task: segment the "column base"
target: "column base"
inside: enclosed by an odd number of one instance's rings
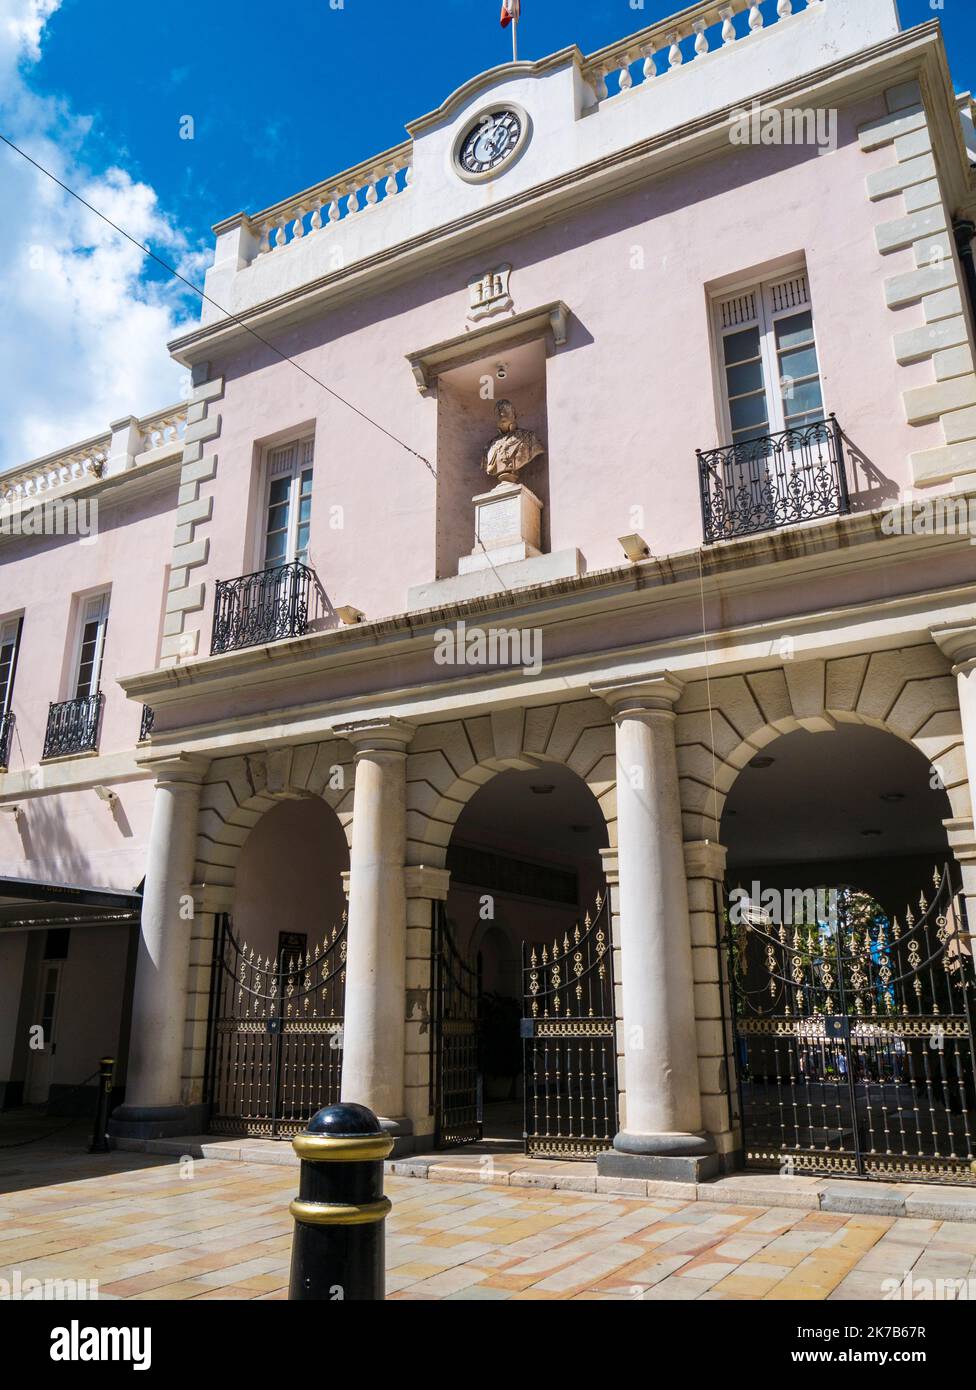
[[[394,1117],[385,1117],[379,1116],[379,1123],[382,1131],[394,1140],[394,1147],[390,1155],[391,1159],[403,1157],[414,1151],[413,1130],[413,1122],[411,1118],[406,1116]]]
[[[627,1177],[695,1183],[716,1177],[720,1170],[720,1159],[711,1136],[704,1134],[663,1133],[657,1134],[632,1134],[622,1131],[614,1137],[614,1149],[597,1155],[597,1171],[599,1176]]]
[[[113,1112],[108,1122],[107,1132],[111,1138],[155,1139],[202,1133],[206,1131],[208,1106],[201,1104],[188,1106],[181,1105],[173,1106],[146,1107],[123,1105]]]

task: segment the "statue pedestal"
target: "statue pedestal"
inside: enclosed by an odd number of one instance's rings
[[[542,501],[529,489],[520,483],[502,482],[489,492],[474,496],[476,545],[470,555],[461,557],[458,566],[459,576],[504,564],[526,560],[540,555]]]

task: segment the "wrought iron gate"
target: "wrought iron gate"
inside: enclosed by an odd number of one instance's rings
[[[738,1080],[747,1166],[829,1175],[849,1174],[884,1180],[976,1182],[973,1002],[974,978],[971,942],[948,869],[934,876],[935,895],[899,920],[879,916],[855,923],[844,909],[814,926],[774,926],[752,919],[728,927]]]
[[[483,1136],[483,1082],[481,1064],[479,1013],[480,983],[478,970],[468,965],[459,954],[448,922],[444,902],[435,902],[433,906],[432,937],[432,995],[434,1010],[434,1025],[431,1032],[431,1074],[433,1085],[433,1110],[436,1125],[435,1142],[438,1147],[478,1142]]]
[[[615,1026],[609,897],[597,895],[594,915],[586,914],[583,925],[548,947],[523,944],[523,1017],[525,1108],[525,1151],[532,1156],[582,1160],[610,1147],[618,1127]]]
[[[282,933],[275,957],[263,957],[236,939],[229,915],[218,918],[212,973],[207,1095],[212,1107],[210,1125],[212,1132],[268,1137],[289,1137],[300,1131],[318,1108],[338,1101],[340,1093],[343,1013],[346,967],[346,913],[339,924],[310,950],[305,937]]]

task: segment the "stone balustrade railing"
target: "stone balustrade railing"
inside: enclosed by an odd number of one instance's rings
[[[138,421],[139,429],[142,435],[143,446],[145,450],[181,441],[187,422],[187,407],[185,402],[156,412]]]
[[[761,35],[767,26],[785,22],[806,9],[819,8],[831,0],[705,0],[588,57],[583,75],[599,101],[619,95],[635,86],[669,74],[707,55]]]
[[[8,504],[29,501],[85,479],[102,477],[110,463],[121,472],[133,465],[138,455],[161,446],[179,444],[186,424],[187,406],[180,404],[156,412],[139,420],[127,419],[106,433],[35,460],[0,475],[0,502]]]
[[[408,141],[341,174],[324,181],[253,216],[249,220],[259,238],[258,255],[268,254],[286,247],[294,241],[332,226],[346,219],[370,210],[405,191],[411,184],[413,143]]]

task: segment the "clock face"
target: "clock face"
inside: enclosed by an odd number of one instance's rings
[[[491,173],[510,158],[521,143],[525,128],[523,117],[515,111],[508,108],[482,115],[462,139],[457,155],[458,163],[464,172],[473,176],[483,176]]]

